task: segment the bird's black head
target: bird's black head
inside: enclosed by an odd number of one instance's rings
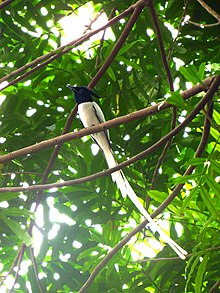
[[[99,98],[99,96],[97,95],[91,90],[86,87],[81,87],[75,86],[75,87],[69,84],[66,86],[71,89],[74,93],[74,95],[75,99],[78,104],[86,102],[92,102],[93,100],[92,96]]]

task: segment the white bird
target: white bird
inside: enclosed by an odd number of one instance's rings
[[[92,96],[99,98],[99,96],[89,89],[85,87],[75,87],[68,84],[67,86],[74,92],[75,99],[78,105],[78,112],[80,119],[82,123],[85,128],[89,127],[105,122],[105,118],[103,113],[101,109],[98,104],[94,101]],[[163,240],[167,242],[173,250],[177,253],[180,258],[185,259],[185,255],[188,253],[183,249],[164,232],[155,222],[143,206],[121,170],[112,173],[112,179],[117,185],[123,197],[128,196],[133,203],[140,212],[148,221],[151,226],[159,233]],[[114,157],[110,144],[108,131],[102,131],[97,133],[91,134],[91,136],[98,145],[102,150],[109,168],[116,167],[117,163]]]

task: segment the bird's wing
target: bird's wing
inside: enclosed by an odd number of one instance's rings
[[[99,122],[100,123],[101,123],[105,122],[105,118],[103,113],[101,109],[97,103],[95,102],[93,102],[93,109],[97,118]],[[110,146],[109,136],[109,134],[108,130],[105,130],[104,132],[106,136],[106,137],[108,140]]]
[[[98,105],[98,104],[93,101],[94,102],[88,102],[82,103],[78,105],[78,112],[81,122],[82,123],[84,127],[89,127],[97,125],[105,121],[104,115],[101,109]],[[108,131],[100,131],[102,132],[95,133],[91,135],[93,139],[99,146],[102,150],[107,152],[107,151],[111,149],[109,139]]]

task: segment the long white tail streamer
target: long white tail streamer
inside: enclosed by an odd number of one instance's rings
[[[150,216],[139,200],[137,196],[121,170],[115,172],[110,175],[112,175],[112,179],[117,185],[117,186],[121,192],[122,196],[124,197],[127,195],[137,208],[140,212],[148,221],[151,226],[159,233],[163,240],[167,242],[170,246],[177,254],[181,259],[186,259],[185,255],[187,255],[187,251],[184,250],[161,229]],[[108,152],[106,149],[104,152],[105,157],[109,168],[111,168],[117,165],[117,163],[113,155],[111,150],[109,148]]]

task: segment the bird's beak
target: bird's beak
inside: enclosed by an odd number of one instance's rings
[[[67,87],[73,91],[76,92],[76,88],[73,86],[69,84],[67,84],[66,87]]]

